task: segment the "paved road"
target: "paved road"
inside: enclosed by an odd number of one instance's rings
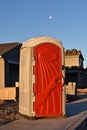
[[[0,130],[75,130],[76,127],[86,118],[87,118],[87,95],[84,95],[84,97],[76,101],[72,102],[66,104],[67,112],[68,117],[67,118],[63,118],[49,119],[44,119],[32,120],[24,119],[24,118],[10,123],[0,127]]]

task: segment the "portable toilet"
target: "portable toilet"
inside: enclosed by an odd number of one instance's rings
[[[26,41],[22,46],[20,52],[20,73],[19,97],[19,112],[24,115],[31,117],[56,117],[63,116],[66,114],[65,107],[65,94],[64,79],[65,75],[64,62],[64,49],[61,42],[54,38],[46,36],[42,36],[40,37],[33,38],[31,39]]]

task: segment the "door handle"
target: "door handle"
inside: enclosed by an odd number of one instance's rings
[[[54,81],[55,81],[55,82],[57,85],[60,81],[62,86],[64,85],[64,76],[62,74],[61,76],[57,76]]]

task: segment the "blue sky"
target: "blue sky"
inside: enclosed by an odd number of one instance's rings
[[[65,49],[72,49],[77,48],[75,49],[81,50],[85,60],[84,61],[84,66],[87,67],[87,0],[0,0],[0,43],[13,42],[17,41],[19,42],[23,42],[33,37],[42,36],[42,35],[47,36],[51,36],[58,39],[59,40],[61,40]],[[52,19],[49,19],[49,16],[52,16]]]

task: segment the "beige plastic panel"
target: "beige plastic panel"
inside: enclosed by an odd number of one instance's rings
[[[32,39],[25,41],[23,45],[22,44],[22,48],[26,47],[25,48],[29,47],[27,48],[32,47],[33,47],[39,44],[42,44],[46,42],[52,43],[56,45],[61,48],[62,56],[62,65],[64,65],[64,49],[62,45],[62,42],[54,38],[47,36],[43,36],[39,37],[33,38]]]
[[[20,97],[19,102],[19,112],[22,114],[30,116],[34,116],[33,107],[34,94],[33,93],[33,85],[35,78],[34,80],[33,69],[33,59],[34,61],[33,56],[33,48],[22,48],[20,54],[20,79],[19,86],[20,94],[19,99]]]
[[[35,112],[33,110],[33,102],[35,101],[35,97],[33,91],[33,85],[35,81],[35,76],[33,74],[33,66],[35,65],[35,61],[33,56],[33,52],[34,46],[39,45],[37,44],[42,44],[46,42],[52,43],[56,45],[61,48],[62,62],[63,67],[64,65],[64,58],[65,60],[64,55],[64,49],[62,45],[61,41],[59,41],[56,39],[55,38],[42,36],[43,37],[39,37],[28,40],[25,42],[24,43],[21,48],[20,55],[20,80],[19,85],[20,89],[18,90],[20,90],[19,101],[19,111],[20,113],[31,117],[35,116]],[[65,87],[63,87],[62,90],[62,102],[63,106],[62,111],[63,115],[65,115]],[[62,70],[62,74],[64,75],[65,78],[65,70]]]
[[[5,86],[5,81],[4,76],[5,78],[4,73],[4,59],[2,58],[0,58],[0,88],[4,88]]]

